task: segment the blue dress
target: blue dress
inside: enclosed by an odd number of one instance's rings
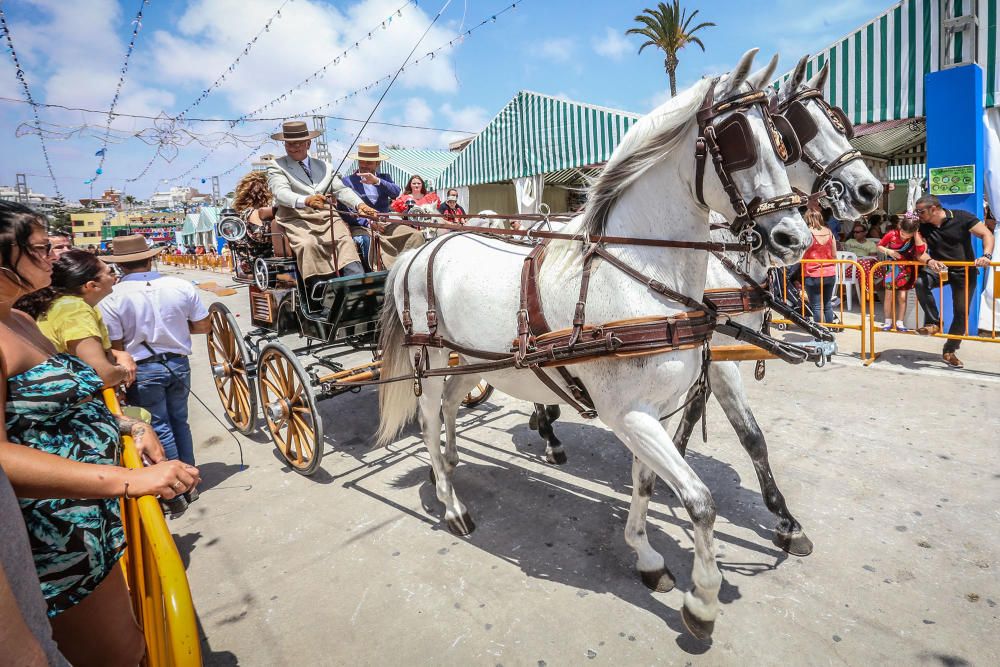
[[[119,457],[120,433],[116,419],[99,398],[103,383],[91,367],[73,355],[63,353],[54,355],[31,369],[8,379],[5,421],[9,440],[69,459],[94,464],[117,465]],[[19,500],[43,594],[47,603],[49,616],[53,617],[79,603],[101,583],[124,552],[125,542],[118,499],[23,499]]]

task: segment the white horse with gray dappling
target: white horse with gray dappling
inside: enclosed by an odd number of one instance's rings
[[[721,108],[727,100],[746,96],[765,85],[775,63],[751,75],[754,50],[745,54],[731,74],[716,80],[704,79],[641,119],[626,135],[591,190],[588,207],[563,230],[578,235],[580,241],[552,241],[537,277],[545,316],[553,329],[571,327],[582,277],[584,240],[596,234],[667,241],[708,242],[708,208],[737,217],[736,202],[775,202],[775,208],[754,207],[754,221],[774,264],[797,262],[812,238],[796,208],[787,206],[790,187],[766,106],[758,103]],[[674,411],[702,371],[703,349],[699,347],[641,356],[603,356],[572,367],[586,388],[601,419],[641,461],[674,489],[692,519],[694,538],[693,590],[685,593],[682,618],[696,637],[710,636],[717,613],[721,574],[715,561],[713,535],[715,508],[711,493],[678,452],[659,417]],[[433,280],[438,335],[464,348],[509,353],[520,307],[519,281],[527,249],[470,233],[446,235],[423,247],[446,243],[437,254]],[[651,280],[641,284],[606,260],[595,264],[590,281],[587,321],[612,322],[633,318],[677,316],[689,308],[653,289],[656,284],[697,300],[702,298],[709,254],[703,250],[624,244],[607,246],[607,254]],[[419,398],[410,381],[381,384],[379,444],[390,443],[417,412],[431,462],[437,497],[444,504],[447,527],[457,534],[468,534],[475,526],[453,487],[452,474],[458,460],[454,427],[459,403],[481,376],[453,375],[446,384],[441,376],[425,377]],[[403,304],[408,300],[413,332],[426,334],[428,252],[419,249],[400,256],[387,279],[382,323],[383,377],[414,376],[413,348],[404,347]],[[729,192],[710,165],[699,184],[693,154],[700,129],[696,114],[708,99],[718,100],[706,124],[712,132],[720,126],[739,129],[743,149],[721,156],[724,163],[753,154],[753,164],[728,173]],[[481,375],[502,392],[529,401],[550,404],[565,401],[528,370],[509,368]],[[624,539],[636,552],[642,580],[654,588],[673,587],[662,556],[650,546],[645,531],[628,524]],[[433,368],[446,368],[451,349],[429,347],[421,361]],[[458,351],[461,364],[484,360]],[[633,484],[642,487],[638,466],[633,466]],[[442,414],[446,429],[445,452],[440,441]],[[409,276],[409,298],[404,300],[404,273]]]
[[[807,57],[801,59],[790,78],[783,82],[777,94],[777,109],[785,114],[801,142],[802,158],[787,167],[791,186],[810,192],[821,192],[837,218],[843,220],[857,219],[876,208],[883,187],[849,143],[850,123],[834,108],[830,107],[820,95],[829,73],[828,64],[809,80],[805,80]],[[793,555],[804,556],[812,552],[812,543],[788,508],[771,471],[765,438],[751,410],[737,361],[713,361],[708,369],[709,386],[753,462],[766,506],[778,519],[773,539],[775,544]],[[552,429],[559,406],[536,406],[530,423],[546,441],[546,458],[551,463],[566,463],[566,452]],[[674,436],[675,443],[683,455],[695,427],[703,415],[705,403],[689,394],[689,400]],[[706,289],[738,289],[745,284],[713,255],[709,259]],[[756,252],[751,255],[746,273],[760,285],[767,279],[767,258]],[[761,330],[766,312],[762,309],[731,316],[733,320],[753,330]],[[630,516],[629,520],[643,523],[648,498],[633,496],[632,510],[640,516]],[[716,331],[711,339],[714,345],[732,345],[738,341]],[[734,239],[726,229],[712,231],[712,238],[722,241]],[[653,472],[639,462],[641,478],[653,481]],[[718,213],[715,222],[727,222]],[[729,253],[728,257],[735,262],[740,258]]]

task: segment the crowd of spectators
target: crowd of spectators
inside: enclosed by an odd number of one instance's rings
[[[208,331],[208,315],[191,285],[176,307],[166,299],[149,297],[156,289],[121,289],[107,263],[121,263],[127,272],[125,286],[156,286],[161,278],[147,263],[159,250],[149,248],[141,235],[115,238],[110,258],[97,259],[97,248],[73,249],[65,232],[47,233],[45,217],[18,203],[0,202],[0,403],[5,415],[0,431],[0,623],[0,662],[7,664],[96,665],[139,664],[146,645],[133,613],[120,562],[126,546],[119,499],[151,495],[169,501],[181,496],[193,501],[200,478],[190,453],[177,445],[177,417],[186,414],[186,385],[179,365],[166,371],[184,385],[183,406],[178,388],[169,399],[170,423],[162,423],[162,412],[143,398],[148,391],[161,398],[168,392],[153,376],[154,367],[167,366],[190,352],[190,334]],[[133,404],[147,405],[154,423],[112,414],[101,399],[104,388],[126,389]],[[131,435],[145,467],[133,471],[120,465],[122,435]],[[156,308],[157,317],[133,317],[130,313],[143,306]],[[139,258],[120,252],[122,245],[136,249]],[[157,323],[150,331],[134,324],[148,321]]]

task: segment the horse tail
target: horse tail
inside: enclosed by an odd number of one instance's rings
[[[409,263],[397,261],[387,277],[385,285],[385,295],[380,320],[380,332],[379,347],[382,352],[381,378],[390,378],[412,374],[413,367],[408,354],[408,349],[403,345],[404,331],[396,307],[394,285],[400,270]],[[410,382],[398,381],[379,385],[379,399],[380,417],[379,426],[376,436],[376,447],[383,447],[389,444],[413,418],[417,408],[417,400]]]

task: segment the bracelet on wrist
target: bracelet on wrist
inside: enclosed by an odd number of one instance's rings
[[[993,258],[992,253],[983,253],[982,257],[992,261]]]

